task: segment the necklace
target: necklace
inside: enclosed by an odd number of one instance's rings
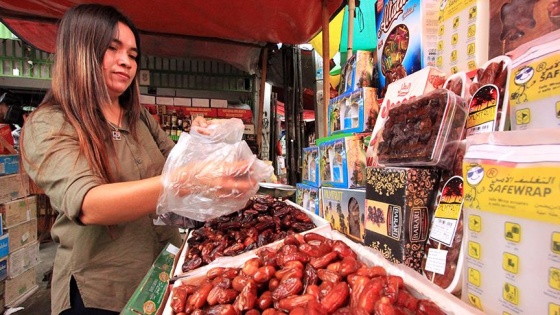
[[[112,136],[113,140],[119,141],[122,139],[121,134],[120,130],[119,132],[119,127],[121,123],[122,117],[122,108],[119,114],[118,124],[116,127],[113,123],[109,122],[113,130],[112,131]]]

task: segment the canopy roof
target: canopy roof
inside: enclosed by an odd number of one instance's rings
[[[134,22],[141,32],[143,52],[150,55],[175,58],[210,59],[226,62],[253,74],[256,70],[261,49],[268,44],[305,44],[322,28],[322,15],[323,3],[330,18],[343,7],[343,0],[236,0],[122,0],[118,1],[110,0],[0,0],[0,19],[17,36],[34,47],[49,52],[54,52],[57,23],[67,9],[80,3],[96,3],[113,5],[118,8]]]

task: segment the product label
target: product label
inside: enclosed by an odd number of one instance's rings
[[[515,164],[502,164],[498,162],[486,161],[482,163],[463,163],[463,174],[466,178],[467,184],[465,188],[465,206],[504,215],[551,223],[560,224],[560,202],[560,177],[557,167],[519,167]]]
[[[440,201],[436,209],[429,238],[442,243],[450,247],[453,241],[459,220],[460,220],[463,201],[463,179],[459,176],[454,176],[447,181],[442,190]]]
[[[467,135],[470,135],[485,132],[490,132],[494,131],[496,123],[500,93],[498,87],[491,84],[483,86],[475,92],[469,105],[469,113],[466,125]]]

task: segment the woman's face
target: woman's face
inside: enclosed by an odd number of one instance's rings
[[[120,95],[129,87],[136,74],[137,68],[137,59],[138,53],[134,35],[130,28],[119,21],[115,35],[110,45],[106,51],[103,60],[103,72],[105,81],[112,100],[117,100]]]

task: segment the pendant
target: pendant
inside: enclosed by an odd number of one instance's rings
[[[121,139],[121,135],[120,131],[116,130],[113,130],[112,133],[113,140],[115,140],[120,141]]]

